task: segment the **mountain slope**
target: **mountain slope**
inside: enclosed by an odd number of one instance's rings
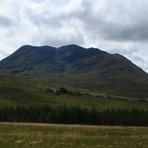
[[[148,98],[148,93],[147,89],[148,87],[148,74],[124,57],[118,54],[110,54],[95,48],[90,48],[86,49],[82,47],[76,45],[72,45],[64,46],[57,48],[48,46],[36,47],[27,45],[21,47],[14,53],[0,62],[0,72],[12,75],[19,76],[31,79],[38,80],[51,83],[65,85],[69,85],[80,88],[84,88],[99,92],[124,96],[135,97],[141,97]]]

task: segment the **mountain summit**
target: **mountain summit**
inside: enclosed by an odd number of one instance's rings
[[[0,62],[0,72],[5,73],[11,75],[24,77],[30,79],[42,81],[49,83],[53,83],[63,85],[68,85],[80,88],[84,88],[99,92],[103,92],[103,93],[119,95],[133,97],[148,97],[148,92],[146,88],[148,88],[148,74],[121,55],[117,54],[110,54],[106,52],[99,49],[93,48],[84,48],[77,45],[70,45],[64,46],[57,48],[49,46],[44,46],[38,47],[27,45],[20,47],[16,52],[1,61]]]

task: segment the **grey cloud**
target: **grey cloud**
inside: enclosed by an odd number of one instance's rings
[[[141,22],[144,24],[139,24],[139,22],[138,23],[133,25],[131,24],[130,24],[127,26],[119,26],[116,24],[108,24],[104,27],[103,27],[101,32],[104,38],[105,39],[109,40],[124,41],[139,41],[137,42],[142,41],[148,41],[148,29],[147,31],[148,22],[143,22],[145,21]],[[140,20],[136,20],[138,21]]]
[[[132,56],[132,59],[137,62],[145,62],[145,61],[140,55],[136,54]]]
[[[123,1],[117,2],[117,0],[107,3],[109,1],[106,1],[106,7],[101,9],[96,14],[94,9],[93,8],[93,3],[88,0],[83,1],[81,4],[83,7],[83,11],[80,11],[79,16],[76,12],[76,17],[81,20],[84,26],[86,32],[92,36],[93,36],[99,39],[99,38],[103,38],[104,40],[119,41],[147,41],[148,39],[148,28],[147,30],[148,22],[148,13],[146,13],[144,8],[144,11],[141,5],[141,10],[138,5],[138,4],[134,6],[134,4],[138,1],[134,2],[132,0],[130,4],[129,1],[125,2]],[[148,2],[146,2],[146,3],[148,7]]]
[[[73,44],[83,45],[84,43],[84,42],[83,38],[81,34],[69,34],[68,32],[68,35],[65,35],[61,33],[57,34],[51,37],[53,38],[50,38],[50,34],[48,39],[45,35],[45,37],[41,42],[41,44],[44,44],[42,45],[46,44],[59,47],[60,46],[64,45]]]
[[[27,21],[33,25],[31,26],[35,26],[38,28],[35,34],[33,41],[34,42],[38,40],[39,42],[37,43],[42,44],[48,44],[56,46],[60,46],[66,44],[73,44],[71,43],[82,45],[84,44],[84,35],[82,32],[82,30],[80,22],[74,15],[72,15],[75,11],[76,10],[63,11],[64,8],[66,9],[66,7],[63,8],[63,9],[58,10],[57,11],[55,7],[55,12],[53,12],[54,8],[51,8],[49,4],[49,6],[45,5],[48,7],[43,10],[38,9],[40,10],[36,11],[35,10],[37,9],[29,6],[24,9],[25,15]]]
[[[31,24],[39,27],[43,27],[42,26],[55,29],[56,28],[60,28],[62,27],[62,23],[65,22],[68,24],[71,20],[69,14],[64,11],[60,10],[54,6],[44,3],[42,7],[44,6],[44,9],[38,8],[39,7],[33,8],[31,6],[27,6],[24,10],[25,15],[29,22],[33,23]]]
[[[3,27],[8,27],[12,25],[13,24],[13,20],[6,16],[0,16],[0,26]]]

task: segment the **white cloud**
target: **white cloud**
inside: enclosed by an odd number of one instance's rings
[[[119,53],[124,55],[129,58],[135,63],[144,69],[148,71],[148,61],[147,57],[148,51],[147,52],[148,42],[148,28],[147,30],[148,22],[148,13],[147,9],[148,5],[148,0],[92,0],[27,0],[11,0],[0,0],[0,30],[1,28],[0,37],[0,60],[10,54],[24,44],[41,45],[62,46],[62,45],[75,43],[86,47],[93,46],[107,51],[113,53]]]

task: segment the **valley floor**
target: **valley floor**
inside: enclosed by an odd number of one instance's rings
[[[148,146],[148,127],[131,127],[109,126],[103,126],[73,125],[51,124],[29,123],[5,123],[1,122],[0,125],[0,147],[3,148],[9,147],[12,148],[21,148],[25,147],[30,148],[30,147],[35,148],[68,148],[103,148],[138,148],[147,148]]]

